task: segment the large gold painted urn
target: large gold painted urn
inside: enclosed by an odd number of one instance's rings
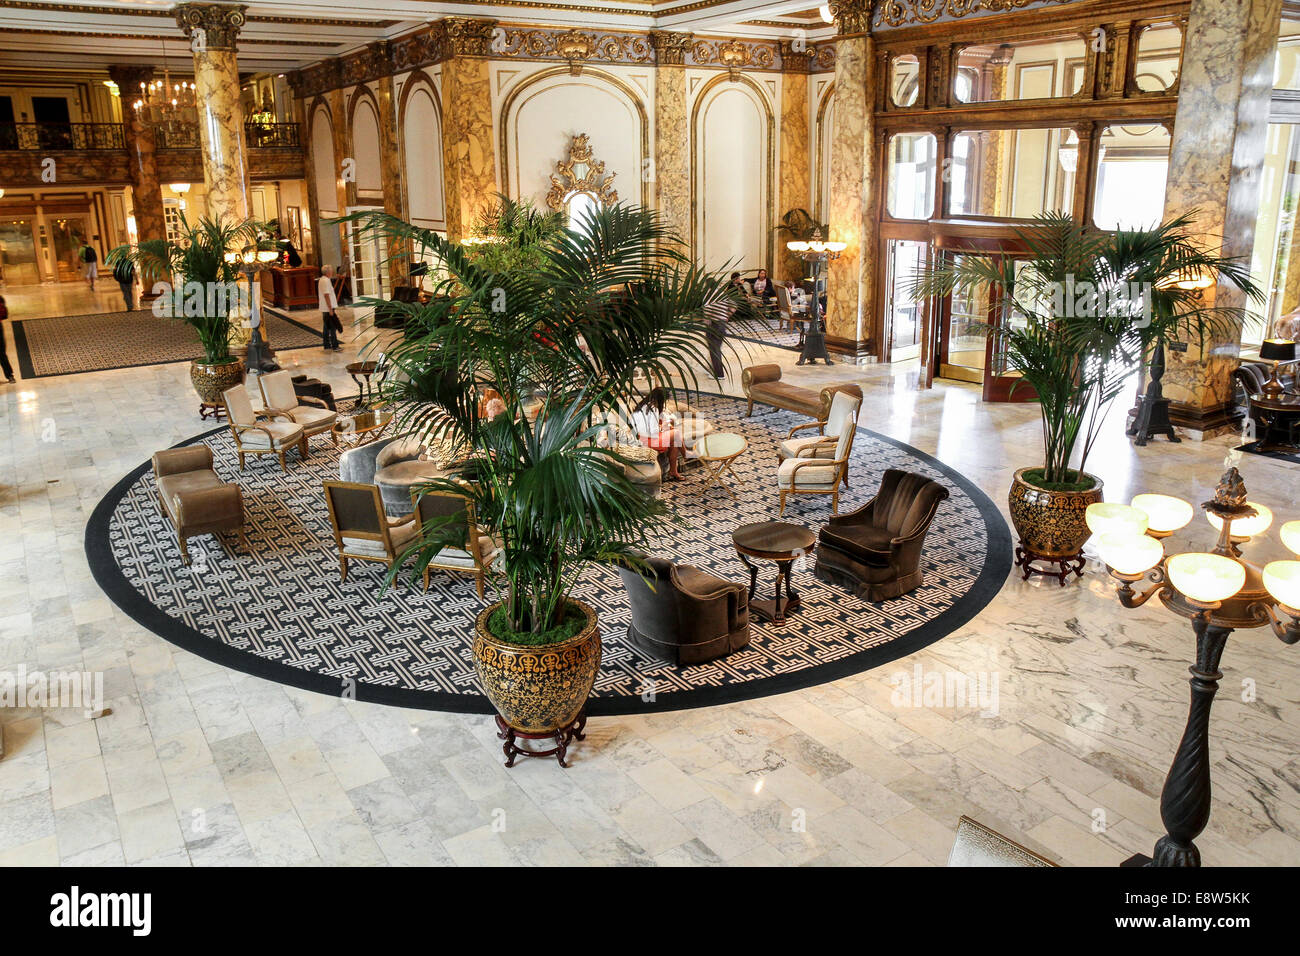
[[[532,739],[555,738],[559,746],[557,755],[563,765],[564,748],[572,737],[580,739],[585,717],[583,711],[597,675],[602,654],[597,612],[585,603],[572,599],[570,603],[584,614],[587,622],[575,636],[557,643],[532,646],[502,641],[492,634],[487,623],[500,602],[487,606],[476,618],[472,654],[478,680],[498,714],[499,736],[506,741],[507,766],[513,764],[513,755],[530,753],[513,745],[516,738]]]
[[[244,379],[244,362],[232,356],[226,363],[209,364],[196,359],[191,362],[190,369],[191,382],[203,406],[218,407],[222,406],[222,393],[228,389],[242,383]]]

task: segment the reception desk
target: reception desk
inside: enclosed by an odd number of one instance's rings
[[[294,268],[277,266],[260,272],[260,280],[264,302],[279,308],[288,309],[311,307],[316,308],[318,304],[317,281],[321,272],[317,266],[305,266]]]

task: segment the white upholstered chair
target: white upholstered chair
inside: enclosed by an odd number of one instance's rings
[[[464,521],[465,537],[463,547],[445,546],[433,557],[423,572],[423,585],[427,592],[432,571],[439,570],[474,576],[479,599],[485,598],[485,580],[487,571],[501,551],[496,542],[477,527],[474,504],[465,497],[448,492],[430,491],[421,494],[417,491],[411,491],[418,527],[422,528],[429,521],[439,519],[454,524]]]
[[[792,428],[785,439],[778,442],[778,458],[780,462],[797,457],[810,457],[831,458],[836,456],[836,448],[844,429],[855,430],[862,399],[846,391],[837,391],[834,395],[826,420],[803,423]],[[848,467],[847,462],[841,474],[844,487],[848,487]],[[799,435],[801,431],[809,434]]]
[[[337,413],[329,408],[319,399],[297,395],[293,385],[292,374],[288,369],[259,376],[259,385],[267,414],[284,414],[301,426],[307,437],[328,431],[336,445],[339,438],[332,428],[337,420]]]
[[[846,475],[856,429],[852,427],[843,427],[830,452],[816,445],[801,448],[796,456],[787,458],[780,462],[777,476],[780,501],[780,514],[783,515],[787,497],[791,495],[828,494],[832,496],[831,514],[837,514],[839,492]]]
[[[416,537],[419,529],[413,513],[397,519],[386,515],[378,486],[358,483],[325,481],[323,485],[337,549],[339,554],[341,580],[346,581],[350,559],[380,563],[391,567]]]
[[[283,471],[287,471],[285,452],[296,445],[301,459],[307,457],[307,443],[303,428],[286,415],[271,411],[255,412],[246,388],[242,383],[222,392],[228,423],[235,441],[241,472],[244,468],[246,455],[277,455]]]

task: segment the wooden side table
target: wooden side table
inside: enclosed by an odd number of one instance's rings
[[[1257,392],[1249,397],[1252,411],[1257,413],[1263,425],[1263,433],[1257,436],[1258,450],[1293,452],[1299,450],[1294,442],[1296,425],[1300,420],[1300,394],[1286,393],[1269,396]],[[1285,431],[1291,441],[1285,443],[1270,441],[1269,435],[1279,431]]]
[[[749,606],[752,613],[779,626],[786,624],[786,617],[799,609],[801,602],[791,585],[791,573],[794,560],[812,552],[816,544],[816,534],[809,528],[791,523],[771,521],[744,525],[733,531],[733,543],[742,562],[750,571]],[[758,567],[752,559],[774,562],[777,566],[774,599],[756,600]],[[782,580],[785,584],[785,596],[782,597]]]
[[[371,385],[371,378],[379,367],[376,361],[352,362],[346,366],[346,370],[358,387],[358,396],[357,403],[358,407],[370,406],[374,392]]]
[[[734,472],[733,463],[747,450],[747,440],[739,434],[723,432],[712,432],[697,439],[694,445],[694,449],[705,468],[704,487],[716,483],[734,498],[735,493],[725,479],[728,474],[741,481],[740,477]]]

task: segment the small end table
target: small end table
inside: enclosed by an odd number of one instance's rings
[[[358,445],[367,444],[378,439],[394,417],[393,408],[368,409],[340,416],[331,429],[340,436],[351,435],[355,437]]]
[[[357,407],[370,406],[373,392],[371,384],[371,378],[378,368],[378,363],[374,361],[349,363],[345,369],[358,387]]]
[[[1256,393],[1249,396],[1251,410],[1258,413],[1264,427],[1262,434],[1256,436],[1259,451],[1275,451],[1296,452],[1298,447],[1294,444],[1295,426],[1300,420],[1300,394],[1288,393],[1272,396]],[[1287,443],[1269,441],[1270,434],[1278,431],[1286,431],[1291,440]]]
[[[808,527],[779,521],[770,521],[744,525],[733,531],[733,543],[742,563],[750,570],[749,606],[752,613],[779,626],[786,624],[786,616],[797,611],[802,602],[791,586],[791,573],[794,560],[812,552],[816,544],[816,534]],[[770,561],[777,565],[774,600],[756,600],[758,566],[751,559]],[[785,598],[781,594],[783,578],[785,583]]]
[[[695,440],[694,450],[705,469],[704,488],[716,483],[734,498],[736,494],[724,479],[729,474],[739,481],[743,480],[734,472],[733,464],[747,449],[747,440],[739,434],[723,432],[711,432]]]

